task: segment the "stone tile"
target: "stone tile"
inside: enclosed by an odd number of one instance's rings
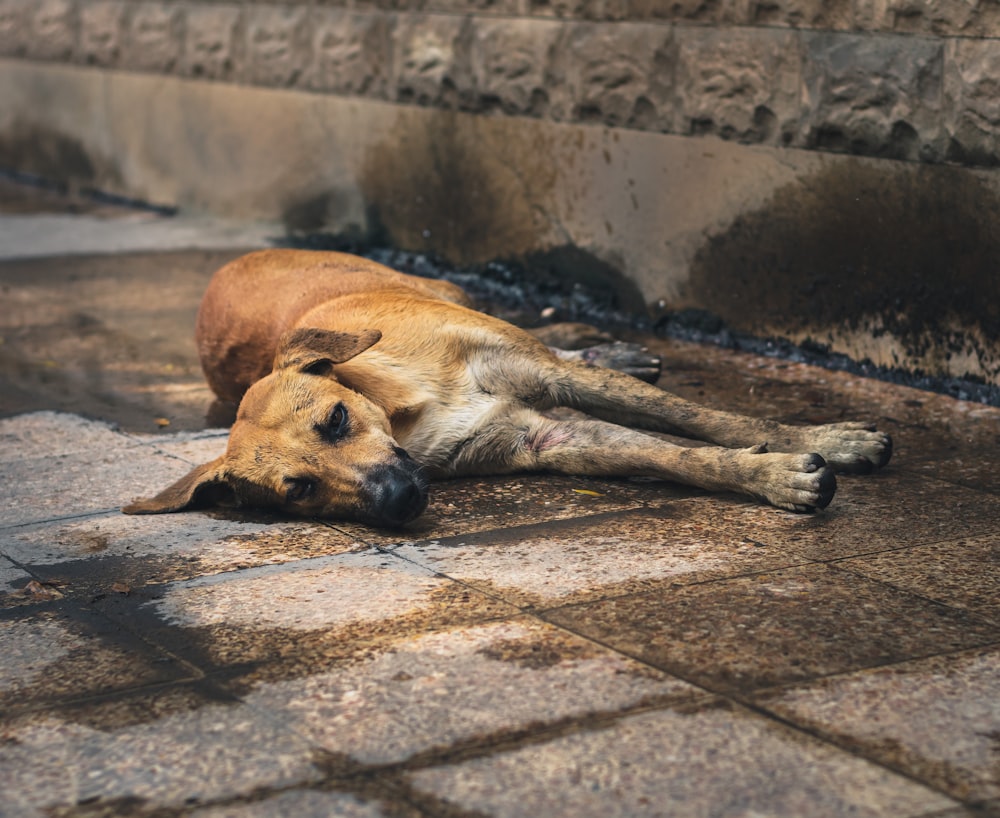
[[[4,793],[5,815],[28,815],[89,801],[124,802],[143,800],[148,808],[192,806],[201,801],[247,796],[264,788],[282,788],[316,781],[320,775],[312,763],[313,751],[302,739],[267,715],[240,704],[210,704],[204,698],[169,703],[166,716],[158,714],[158,693],[134,704],[131,723],[118,724],[119,708],[113,702],[110,724],[105,720],[107,706],[93,703],[70,709],[31,714],[0,720],[0,788]]]
[[[814,515],[799,529],[800,537],[792,546],[811,559],[822,560],[844,557],[986,534],[996,529],[996,520],[1000,518],[1000,497],[921,476],[890,465],[889,470],[872,476],[838,476],[838,491],[831,505],[821,514]]]
[[[1000,623],[1000,533],[985,536],[921,546],[838,562],[837,566],[953,607],[969,611],[980,616]]]
[[[135,587],[252,567],[348,552],[365,546],[322,523],[268,518],[255,514],[202,513],[133,516],[113,513],[22,527],[7,533],[0,551],[44,576],[84,587],[106,582],[126,583]]]
[[[86,419],[77,415],[45,411],[17,415],[13,417],[0,419],[0,463],[18,462],[27,459],[95,452],[110,448],[135,447],[127,437],[115,431],[110,424]]]
[[[699,490],[663,482],[612,480],[534,474],[528,475],[458,479],[431,483],[429,507],[422,516],[402,530],[376,530],[364,525],[336,522],[336,527],[365,542],[385,546],[444,538],[476,532],[586,516],[649,504],[659,504],[675,498],[701,494]]]
[[[969,455],[962,453],[952,457],[931,457],[923,461],[910,464],[913,471],[933,478],[996,495],[1000,495],[1000,471],[993,461],[980,455]]]
[[[5,657],[0,669],[0,710],[9,712],[42,703],[126,690],[139,686],[168,682],[191,676],[192,670],[167,654],[155,651],[138,639],[91,612],[78,610],[68,605],[49,606],[42,609],[20,609],[17,616],[5,616],[0,627],[0,653]]]
[[[543,607],[578,602],[783,567],[805,561],[797,553],[786,548],[772,548],[752,538],[757,534],[738,519],[721,519],[705,509],[703,499],[680,501],[660,509],[639,509],[516,528],[401,546],[393,552],[424,566],[522,606]]]
[[[846,747],[967,801],[977,801],[1000,797],[1000,780],[997,775],[997,753],[1000,725],[1000,651],[993,649],[931,658],[818,681],[810,685],[762,694],[757,700],[769,710],[821,734]]]
[[[0,527],[80,515],[117,507],[131,500],[140,485],[167,485],[189,471],[189,466],[181,461],[148,452],[135,441],[110,429],[107,425],[64,414],[41,412],[0,420],[0,437],[3,454],[0,467]]]
[[[246,697],[249,704],[271,713],[328,751],[362,764],[384,764],[397,762],[434,749],[473,745],[538,726],[645,705],[690,699],[703,694],[687,684],[547,624],[525,618],[414,636],[363,662],[289,682],[263,686]]]
[[[104,603],[108,614],[143,630],[151,638],[205,669],[258,662],[255,679],[285,678],[310,673],[324,663],[353,660],[420,632],[464,623],[484,621],[516,613],[516,609],[409,562],[374,550],[252,568],[168,584],[137,598],[109,597]]]
[[[376,551],[368,551],[250,569],[175,583],[167,587],[161,598],[151,603],[158,615],[173,625],[189,627],[227,623],[262,629],[280,626],[304,631],[361,619],[377,619],[407,612],[428,592],[446,581],[427,570]],[[332,591],[331,597],[317,596]]]
[[[815,565],[683,587],[548,611],[545,619],[712,689],[744,691],[987,644],[1000,639],[1000,628],[953,609],[828,566]]]
[[[228,429],[211,429],[201,432],[184,432],[168,435],[135,435],[136,439],[148,445],[158,452],[183,460],[192,465],[198,465],[211,461],[224,453],[228,442]],[[150,495],[158,491],[158,487],[151,486],[149,490]]]
[[[764,719],[722,705],[665,710],[628,717],[603,730],[576,732],[541,745],[533,745],[453,765],[423,770],[410,776],[415,787],[468,811],[497,817],[522,815],[625,816],[683,815],[858,816],[918,816],[955,805],[952,801],[912,781]]]
[[[419,818],[422,814],[407,805],[393,803],[391,813],[385,810],[377,803],[361,799],[349,793],[323,791],[311,789],[300,789],[287,791],[259,801],[236,803],[197,810],[190,813],[193,818],[272,818],[276,816],[294,816],[298,818],[329,818],[333,816],[340,818],[387,818],[390,814],[395,818]]]

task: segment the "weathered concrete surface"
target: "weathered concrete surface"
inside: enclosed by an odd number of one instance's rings
[[[0,131],[9,154],[35,172],[183,208],[281,224],[292,231],[324,231],[438,254],[459,263],[546,256],[568,287],[581,280],[580,264],[569,257],[555,264],[561,250],[581,251],[613,273],[623,309],[654,313],[688,307],[708,309],[738,330],[824,344],[832,350],[887,366],[1000,383],[1000,295],[992,261],[1000,250],[991,221],[1000,192],[996,173],[694,139],[625,129],[456,113],[355,99],[6,60],[0,73]],[[814,78],[813,93],[837,97],[836,88],[850,82],[886,104],[868,109],[868,134],[892,134],[910,145],[909,131],[895,127],[896,85],[907,77],[921,83],[904,65],[885,74],[857,72],[852,66],[865,55],[863,40],[841,42],[833,57],[844,62],[840,80]],[[726,84],[695,73],[684,82],[710,84],[721,95],[704,111],[693,101],[688,115],[707,129],[777,127],[795,121],[775,89],[750,70],[731,81],[760,88],[764,118],[724,121]],[[843,140],[847,131],[811,123],[816,140]],[[502,105],[504,71],[521,72],[514,65],[492,71]],[[914,114],[935,118],[930,102]],[[714,50],[710,31],[699,47]],[[508,58],[528,66],[531,55]],[[968,121],[983,122],[992,108]]]
[[[236,511],[129,518],[117,507],[220,453],[227,434],[187,415],[188,432],[147,422],[127,403],[96,404],[86,385],[95,378],[114,394],[130,394],[115,343],[90,343],[90,372],[65,388],[94,416],[35,410],[0,420],[0,815],[313,816],[718,815],[971,816],[1000,810],[995,751],[1000,722],[999,409],[780,361],[690,344],[650,340],[666,360],[661,385],[692,399],[793,423],[872,418],[894,435],[897,455],[876,477],[842,478],[836,499],[826,511],[808,517],[665,483],[517,475],[437,484],[426,516],[402,532]],[[150,277],[175,298],[196,289],[204,254],[186,253],[36,259],[29,278],[3,284],[7,304],[51,279],[47,300],[22,313],[19,331],[42,340],[77,306],[108,316],[130,286],[151,300]],[[147,394],[158,415],[171,417],[179,403],[166,375]],[[149,342],[143,365],[158,372],[171,355],[161,343]],[[51,410],[58,393],[26,389],[27,407]],[[0,394],[19,381],[18,366],[0,358]],[[90,289],[95,270],[128,266],[100,291]]]

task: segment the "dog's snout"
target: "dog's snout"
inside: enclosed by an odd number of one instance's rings
[[[421,514],[427,506],[428,499],[425,481],[417,469],[411,468],[388,467],[380,470],[375,474],[369,484],[371,496],[370,508],[373,521],[380,525],[399,526],[411,521]]]

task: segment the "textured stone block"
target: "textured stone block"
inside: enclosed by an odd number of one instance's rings
[[[117,0],[108,2],[87,3],[81,7],[79,21],[79,39],[77,51],[77,58],[84,63],[103,66],[112,66],[117,63],[122,50],[126,19],[126,4]]]
[[[390,15],[341,9],[320,9],[314,13],[312,25],[312,62],[307,71],[305,85],[313,90],[362,95],[384,98],[388,95],[391,67],[391,31],[393,19]]]
[[[1000,5],[993,0],[858,0],[855,12],[855,27],[862,30],[878,30],[944,36],[1000,37]]]
[[[472,13],[493,15],[516,16],[522,16],[526,15],[529,0],[431,0],[424,2],[417,0],[415,6],[428,11],[468,14]]]
[[[771,30],[677,28],[677,63],[676,81],[679,120],[673,130],[686,135],[710,134],[746,142],[787,143],[792,138],[799,115],[800,101],[799,73],[800,49],[798,35],[791,31]]]
[[[243,15],[240,7],[233,5],[193,5],[188,9],[184,48],[179,71],[184,75],[214,79],[228,79],[238,73],[242,65],[244,53],[243,26]]]
[[[1000,40],[954,40],[946,46],[944,85],[948,142],[947,158],[964,163],[995,165],[1000,161],[1000,77]]]
[[[0,0],[0,55],[7,56],[21,56],[25,54],[30,39],[32,10],[35,8],[32,0]]]
[[[549,57],[560,37],[562,26],[554,21],[528,20],[480,20],[475,29],[471,55],[472,73],[481,108],[489,110],[496,107],[508,114],[542,115],[547,111],[549,100],[549,84],[547,73]]]
[[[750,13],[750,0],[628,0],[627,18],[632,20],[655,19],[694,22],[702,24],[714,24],[725,23],[743,25],[748,24]]]
[[[77,21],[78,17],[76,5],[72,0],[41,0],[36,5],[31,21],[30,38],[27,49],[27,54],[32,57],[57,60],[68,60],[75,50],[77,34]]]
[[[872,818],[927,815],[948,809],[953,802],[923,785],[751,713],[715,703],[652,711],[625,718],[598,730],[568,731],[547,743],[527,745],[441,766],[429,766],[411,774],[416,792],[430,792],[468,814],[498,816],[529,815],[564,815],[576,818],[606,818],[626,816],[713,815],[825,816],[832,818],[866,815]]]
[[[836,29],[850,29],[852,22],[852,0],[750,0],[749,7],[748,22],[752,25],[766,25],[787,26],[799,28]]]
[[[295,6],[253,6],[247,10],[246,53],[246,64],[242,73],[244,79],[255,84],[280,87],[293,85],[298,82],[310,60],[310,37],[311,19],[307,8]]]
[[[550,71],[556,83],[552,90],[551,114],[557,119],[666,130],[671,128],[672,94],[674,63],[671,28],[641,24],[619,24],[614,26],[580,23],[567,26],[557,45]]]
[[[168,72],[175,68],[181,53],[184,13],[177,5],[169,3],[143,3],[134,5],[127,31],[127,41],[122,61],[127,68]]]
[[[603,20],[619,20],[628,17],[628,0],[528,0],[527,13],[533,16],[552,17],[563,19]]]
[[[473,90],[469,48],[472,36],[472,25],[470,19],[446,15],[411,15],[400,19],[393,36],[394,70],[393,84],[396,98],[401,102],[458,107],[459,88],[467,95]]]
[[[904,159],[934,158],[940,155],[941,139],[940,129],[943,47],[938,40],[874,35],[808,34],[804,36],[806,56],[804,72],[805,106],[802,141],[806,147]]]

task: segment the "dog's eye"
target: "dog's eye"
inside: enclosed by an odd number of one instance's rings
[[[317,486],[316,481],[310,478],[295,478],[289,477],[284,479],[286,489],[285,502],[298,502],[306,499],[314,494]]]
[[[329,441],[336,441],[344,437],[348,430],[348,412],[346,407],[342,403],[338,403],[333,409],[327,419],[326,423],[319,428],[323,436]]]

